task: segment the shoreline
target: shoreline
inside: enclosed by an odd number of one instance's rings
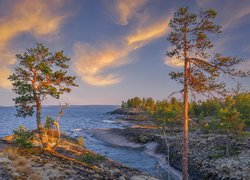
[[[156,142],[151,142],[144,144],[135,143],[128,140],[124,134],[122,133],[121,129],[115,128],[110,128],[106,129],[96,129],[88,130],[84,131],[87,133],[91,133],[95,138],[105,142],[114,146],[117,146],[127,148],[139,149],[150,156],[156,159],[162,168],[163,168],[167,173],[169,169],[168,164],[165,160],[162,164],[161,162],[165,155],[156,153],[157,146],[160,145]],[[175,167],[170,166],[170,173],[172,177],[176,180],[181,180],[182,178],[181,172],[174,168]]]
[[[61,142],[55,152],[49,152],[45,151],[39,147],[25,148],[16,147],[13,143],[2,139],[0,139],[0,179],[32,179],[34,175],[38,179],[42,180],[59,179],[97,179],[131,180],[140,179],[157,180],[157,178],[139,171],[133,168],[129,167],[111,159],[106,157],[99,162],[99,161],[94,164],[91,164],[87,161],[80,161],[79,157],[89,154],[89,155],[99,157],[100,155],[90,150],[83,147],[75,142],[77,140],[75,139],[64,135],[61,140]],[[95,162],[95,158],[90,161]]]
[[[231,153],[229,157],[226,156],[226,148],[227,136],[224,134],[207,132],[197,128],[189,132],[189,178],[193,180],[206,179],[212,180],[227,179],[241,180],[250,179],[250,137],[246,135],[241,137],[231,136],[231,140],[230,145]],[[153,119],[146,115],[142,118],[138,115],[141,113],[135,113],[131,114],[125,110],[115,110],[112,114],[118,114],[121,119],[128,122],[131,125],[126,127],[118,134],[122,134],[130,141],[145,145],[150,142],[154,142],[158,143],[155,150],[156,154],[163,154],[167,157],[166,151],[167,147],[166,146],[165,140],[154,127]],[[166,137],[170,151],[169,153],[170,165],[181,172],[182,166],[182,147],[183,143],[182,126],[177,126],[171,129],[168,128],[166,132]]]

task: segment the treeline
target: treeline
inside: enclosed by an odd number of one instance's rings
[[[223,99],[208,99],[203,101],[193,102],[189,103],[189,111],[190,117],[198,122],[203,123],[205,127],[209,128],[230,129],[230,131],[239,130],[250,127],[250,93],[249,92],[245,93],[239,93],[235,95],[229,96]],[[152,98],[143,98],[135,97],[122,102],[121,108],[125,110],[134,110],[139,112],[141,111],[145,112],[151,116],[154,120],[158,122],[171,123],[179,123],[182,119],[183,103],[179,100],[173,97],[168,102],[167,100],[157,101]]]

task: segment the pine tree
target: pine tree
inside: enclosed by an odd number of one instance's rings
[[[169,24],[169,25],[172,30],[168,36],[168,40],[173,48],[166,54],[171,58],[175,58],[180,61],[184,62],[184,72],[171,72],[170,74],[171,78],[179,82],[184,85],[183,92],[184,115],[183,140],[182,173],[184,180],[188,180],[188,155],[189,151],[188,144],[188,110],[189,92],[205,95],[218,96],[226,94],[225,82],[217,80],[221,77],[221,74],[228,74],[228,75],[244,77],[249,75],[249,72],[246,73],[241,71],[237,71],[233,66],[243,61],[241,58],[224,56],[219,53],[211,54],[208,50],[214,47],[210,39],[210,35],[221,33],[221,27],[215,24],[213,21],[217,14],[215,10],[211,9],[205,10],[200,10],[197,14],[189,12],[189,7],[180,7],[175,13]]]
[[[71,86],[77,86],[74,81],[75,81],[75,77],[69,76],[67,70],[70,67],[66,64],[70,61],[70,58],[64,56],[63,51],[59,51],[54,53],[49,52],[49,49],[42,44],[38,43],[36,48],[31,48],[22,54],[17,54],[16,57],[19,65],[15,69],[15,73],[8,78],[12,81],[13,90],[18,96],[14,99],[17,111],[17,116],[21,117],[32,116],[36,111],[36,119],[37,127],[40,137],[42,144],[45,149],[49,148],[45,138],[45,131],[43,126],[41,117],[42,111],[42,103],[49,95],[57,99],[64,93],[69,93],[71,90]],[[60,111],[59,116],[62,115]]]

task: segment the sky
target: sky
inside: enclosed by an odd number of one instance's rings
[[[0,0],[0,106],[10,106],[15,104],[12,99],[16,96],[12,91],[11,83],[7,79],[17,65],[15,54],[23,53],[28,48],[34,48],[37,42],[41,42],[53,52],[63,50],[65,55],[71,58],[69,73],[77,77],[76,81],[79,87],[73,88],[71,93],[63,95],[59,100],[49,98],[45,100],[44,105],[56,105],[60,103],[67,103],[74,105],[120,104],[122,100],[137,96],[142,97],[152,97],[159,100],[166,98],[173,92],[182,88],[167,75],[172,71],[181,71],[182,67],[174,64],[165,54],[170,47],[167,36],[171,30],[168,25],[169,21],[178,7],[189,6],[191,11],[196,12],[201,8],[205,9],[212,8],[219,12],[215,22],[223,27],[223,32],[215,37],[211,37],[215,46],[214,50],[230,56],[237,56],[247,60],[237,68],[244,70],[250,70],[250,0],[244,0],[237,1],[233,0],[133,0],[27,0]],[[246,89],[250,89],[250,79],[239,80]],[[229,87],[235,87],[236,80],[225,79]]]

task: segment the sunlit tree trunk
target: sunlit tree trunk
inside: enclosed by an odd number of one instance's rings
[[[56,121],[55,120],[54,125],[56,128],[57,135],[57,139],[55,144],[53,148],[54,149],[56,149],[58,146],[60,141],[60,137],[61,135],[59,123]]]
[[[188,108],[188,90],[189,68],[188,70],[189,65],[189,61],[187,57],[187,36],[185,32],[184,39],[185,37],[184,44],[184,65],[184,117],[183,136],[183,146],[182,165],[182,172],[183,180],[188,180],[188,154],[189,150],[188,145]]]
[[[38,97],[36,96],[38,95],[35,95],[36,105],[36,117],[37,127],[39,135],[43,148],[47,149],[48,147],[48,142],[47,135],[42,125],[41,117],[41,113],[42,109],[41,102],[40,102]]]

